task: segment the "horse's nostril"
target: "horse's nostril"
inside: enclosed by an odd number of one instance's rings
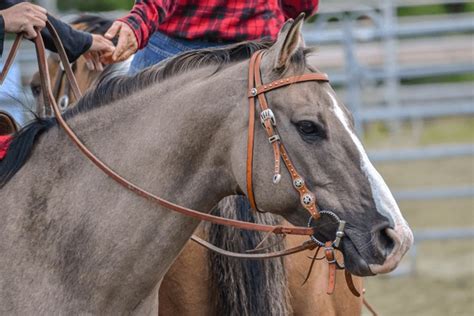
[[[377,244],[380,252],[383,256],[385,258],[390,254],[395,246],[395,242],[390,233],[390,228],[385,228],[376,233],[378,234],[377,239]]]

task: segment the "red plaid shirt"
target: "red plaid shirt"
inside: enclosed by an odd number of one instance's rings
[[[286,19],[295,17],[300,13],[304,11],[308,17],[317,11],[319,0],[174,0],[136,0],[135,4],[130,13],[120,20],[128,24],[134,31],[140,48],[146,46],[150,36],[157,30],[170,36],[193,40],[224,41],[236,42],[264,38],[275,39],[281,26]]]

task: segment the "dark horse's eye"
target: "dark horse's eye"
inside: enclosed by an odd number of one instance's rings
[[[326,132],[325,130],[322,126],[311,121],[299,121],[296,125],[299,132],[302,136],[304,140],[311,141],[315,141],[319,139],[325,139],[326,137]]]
[[[41,91],[41,86],[39,85],[35,85],[33,84],[30,86],[31,90],[31,91],[34,97],[36,97],[40,95]]]

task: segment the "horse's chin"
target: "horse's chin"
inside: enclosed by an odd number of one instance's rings
[[[370,269],[369,264],[365,261],[357,250],[353,242],[346,236],[341,244],[344,258],[344,264],[347,270],[354,275],[359,276],[373,276],[374,274]]]

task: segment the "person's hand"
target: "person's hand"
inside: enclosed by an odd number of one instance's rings
[[[23,33],[27,39],[34,39],[37,35],[35,28],[40,29],[44,28],[47,20],[47,10],[39,6],[27,2],[23,2],[15,5],[7,9],[0,11],[0,15],[2,15],[4,20],[5,32],[12,33]]]
[[[118,35],[118,40],[117,45],[114,52],[108,60],[110,62],[118,62],[123,61],[127,59],[137,51],[138,47],[137,40],[133,31],[125,22],[115,21],[106,33],[105,36],[107,39],[111,40]]]
[[[83,55],[86,60],[86,64],[89,70],[94,71],[103,71],[103,66],[102,61],[104,57],[113,54],[115,48],[112,42],[100,35],[96,34],[92,34],[92,44],[88,51]]]

